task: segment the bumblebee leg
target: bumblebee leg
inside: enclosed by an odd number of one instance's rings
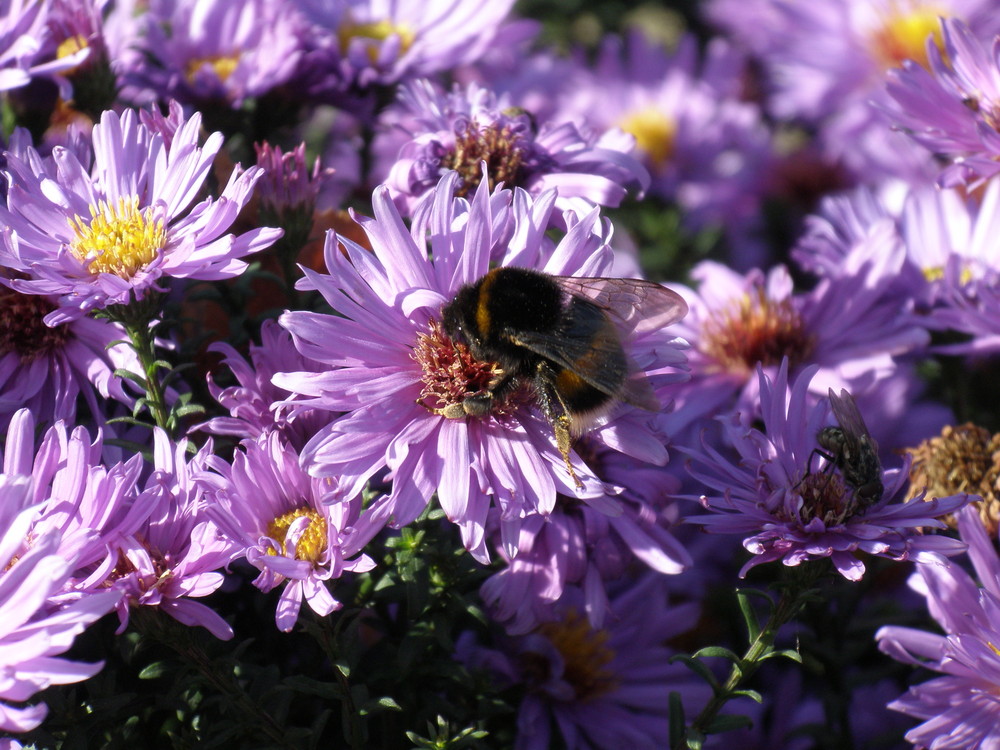
[[[503,375],[490,383],[485,392],[468,397],[461,403],[465,415],[477,417],[484,417],[490,412],[495,401],[503,396],[517,385],[518,381],[513,375]]]
[[[583,488],[583,484],[576,474],[570,458],[571,442],[571,421],[567,407],[555,386],[555,373],[550,365],[545,362],[540,362],[537,367],[534,381],[538,402],[546,418],[552,423],[557,447],[565,462],[569,473],[578,488]]]

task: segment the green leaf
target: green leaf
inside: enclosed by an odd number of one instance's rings
[[[148,665],[140,671],[138,677],[144,680],[159,678],[169,673],[168,663],[159,660]]]
[[[116,368],[113,374],[117,377],[130,380],[134,382],[144,390],[146,389],[147,381],[143,376],[123,368]]]
[[[669,695],[669,741],[670,747],[674,747],[683,739],[686,727],[686,720],[680,693],[676,691],[672,691]]]
[[[760,634],[761,628],[755,612],[750,604],[748,595],[751,590],[742,590],[738,589],[736,592],[737,602],[745,623],[748,633],[748,639],[752,642],[756,640]]]
[[[763,701],[762,695],[757,691],[750,689],[738,689],[740,690],[735,690],[730,693],[730,697],[734,698],[737,697],[746,697],[758,703],[762,703]]]
[[[742,668],[742,659],[739,655],[727,648],[719,646],[711,646],[700,649],[692,655],[695,658],[724,658],[738,665]]]
[[[706,734],[718,734],[745,728],[753,727],[753,723],[750,718],[742,715],[717,715],[711,721],[706,729]]]
[[[768,652],[761,657],[761,661],[775,657],[784,657],[801,664],[802,662],[802,656],[796,649],[783,649],[781,650],[776,650]]]
[[[718,695],[721,687],[712,671],[705,664],[699,660],[686,654],[677,654],[669,658],[670,663],[679,661],[686,665],[712,687],[713,691]]]

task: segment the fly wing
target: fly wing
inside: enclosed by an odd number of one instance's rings
[[[589,299],[606,311],[615,324],[622,337],[657,330],[677,322],[687,314],[688,306],[679,294],[659,284],[647,280],[594,277],[564,277],[553,277],[567,293]]]
[[[832,410],[846,437],[855,448],[864,438],[868,441],[873,451],[877,453],[877,444],[871,436],[860,412],[851,394],[843,388],[838,396],[831,387],[828,393]],[[853,452],[857,456],[857,449]]]

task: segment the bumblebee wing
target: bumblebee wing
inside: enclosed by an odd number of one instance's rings
[[[605,278],[601,277],[563,277],[554,277],[557,283],[569,294],[589,299],[607,312],[623,337],[633,333],[641,333],[657,330],[680,320],[687,314],[688,306],[679,294],[654,282],[638,279]]]
[[[844,433],[846,439],[857,445],[862,438],[866,438],[877,453],[877,445],[871,436],[853,397],[847,390],[842,389],[838,396],[831,387],[828,394],[833,413]]]
[[[564,326],[556,332],[526,331],[511,331],[506,335],[509,340],[574,373],[591,386],[610,396],[649,410],[658,410],[660,405],[649,383],[641,376],[632,375],[635,369],[625,355],[617,328],[603,309],[585,298],[578,298]]]

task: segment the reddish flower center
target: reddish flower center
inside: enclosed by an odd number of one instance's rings
[[[840,524],[853,513],[857,503],[852,502],[855,492],[845,484],[840,474],[829,471],[808,474],[797,487],[797,492],[802,500],[802,506],[798,511],[798,520],[804,525],[814,518],[819,518],[827,526]]]
[[[486,394],[489,388],[503,373],[495,362],[480,362],[473,357],[464,343],[452,341],[445,333],[437,321],[431,320],[428,333],[419,333],[416,346],[411,356],[421,366],[423,387],[417,402],[433,413],[450,418],[462,418],[468,416],[464,406],[467,399]],[[489,414],[494,417],[508,416],[522,404],[519,388],[515,393],[493,402]]]
[[[23,294],[0,285],[0,356],[10,353],[17,353],[23,363],[31,362],[40,356],[63,347],[70,336],[68,325],[62,325],[52,328],[44,324],[43,317],[55,309],[54,305],[42,296]]]
[[[462,182],[457,194],[463,197],[473,191],[482,180],[481,162],[486,161],[491,191],[498,181],[510,186],[518,184],[525,153],[522,134],[510,123],[497,123],[481,127],[476,121],[470,121],[463,130],[456,132],[454,147],[442,160],[441,166],[458,172]]]
[[[714,360],[720,369],[745,376],[749,375],[758,363],[768,366],[778,365],[786,355],[793,366],[807,359],[813,348],[812,338],[805,330],[800,316],[790,299],[770,300],[763,289],[758,288],[755,293],[746,294],[726,311],[703,323],[701,350]]]

